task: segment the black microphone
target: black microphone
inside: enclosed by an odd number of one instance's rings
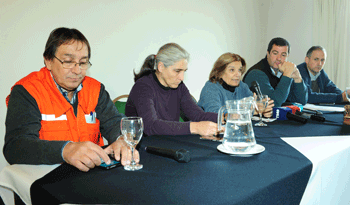
[[[257,95],[262,96],[262,91],[261,93],[260,87],[257,81],[253,81],[251,84],[250,90],[253,92],[255,92]]]
[[[309,119],[321,122],[325,122],[325,117],[315,114],[306,114],[299,111],[296,111],[296,113],[297,115],[305,117]]]
[[[289,120],[293,120],[304,124],[307,122],[307,119],[301,116],[293,114],[289,112],[286,114],[286,116]]]
[[[148,146],[144,149],[149,153],[154,154],[161,156],[167,157],[175,160],[181,163],[186,163],[190,161],[190,153],[188,150],[182,149],[175,150],[171,149],[162,148],[156,147]]]

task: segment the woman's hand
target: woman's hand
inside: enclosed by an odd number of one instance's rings
[[[190,124],[190,128],[191,134],[198,134],[202,136],[204,138],[210,139],[212,138],[216,138],[216,136],[219,132],[218,131],[218,124],[210,121],[201,121],[199,122],[191,122]]]
[[[272,117],[273,113],[274,101],[269,98],[268,97],[269,102],[268,100],[268,104],[263,114],[263,116],[268,118]]]

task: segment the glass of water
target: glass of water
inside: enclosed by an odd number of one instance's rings
[[[260,95],[262,96],[257,95],[256,102],[256,108],[259,114],[260,120],[259,122],[254,125],[257,126],[267,126],[267,124],[263,123],[262,119],[262,115],[266,108],[268,104],[268,96],[266,95]]]
[[[143,168],[143,165],[139,164],[136,164],[136,163],[133,156],[134,156],[134,150],[136,146],[142,138],[144,126],[143,128],[143,122],[141,117],[123,117],[121,121],[121,131],[125,141],[130,147],[132,152],[132,157],[131,164],[129,165],[125,165],[124,168],[125,170],[132,171],[138,170]]]

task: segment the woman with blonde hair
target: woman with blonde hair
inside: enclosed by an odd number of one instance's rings
[[[248,85],[241,81],[242,76],[246,70],[246,63],[244,59],[240,55],[232,53],[224,53],[216,60],[209,76],[209,81],[207,81],[201,92],[200,97],[198,104],[205,112],[215,112],[217,113],[222,106],[225,105],[225,101],[230,100],[239,100],[246,97],[253,96],[253,94],[250,90]],[[270,100],[267,108],[264,113],[264,116],[271,117],[272,114],[273,100]]]

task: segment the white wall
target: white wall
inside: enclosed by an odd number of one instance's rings
[[[267,45],[272,38],[277,37],[282,37],[288,40],[291,46],[290,57],[289,55],[288,61],[290,61],[297,65],[304,62],[305,57],[308,49],[313,46],[312,32],[313,6],[313,1],[307,0],[280,1],[276,0],[271,0],[270,6],[268,11],[268,19],[266,39],[265,45]]]
[[[300,63],[307,49],[311,46],[312,4],[306,0],[296,0],[292,2],[285,0],[249,0],[245,1],[237,0],[224,1],[210,0],[149,0],[145,1],[111,0],[92,1],[82,0],[43,1],[39,0],[2,0],[0,4],[0,122],[0,136],[4,136],[5,130],[4,124],[6,113],[5,99],[14,83],[31,72],[38,70],[44,66],[42,54],[49,34],[54,28],[62,26],[79,29],[88,39],[92,48],[92,56],[91,61],[93,65],[87,74],[104,83],[112,99],[123,94],[128,94],[133,84],[133,68],[138,71],[144,60],[150,54],[155,54],[161,45],[170,42],[177,42],[192,55],[184,81],[193,95],[198,100],[201,89],[207,80],[214,61],[225,52],[231,52],[238,53],[246,59],[248,68],[265,56],[268,42],[274,37],[279,36],[287,38],[292,46],[292,53],[290,58],[296,63]],[[1,154],[0,161],[0,170],[7,164]],[[1,139],[0,148],[4,147]]]

